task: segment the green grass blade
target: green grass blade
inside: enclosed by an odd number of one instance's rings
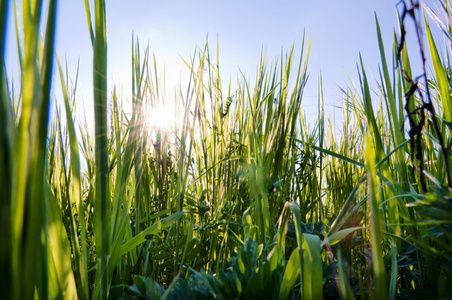
[[[341,299],[352,300],[350,299],[355,299],[350,283],[348,279],[344,270],[343,263],[342,255],[340,251],[339,250],[338,257],[338,261],[337,259],[338,264],[339,276],[339,290]]]
[[[379,128],[377,124],[377,120],[375,117],[374,109],[372,103],[369,85],[363,62],[360,56],[361,74],[360,79],[361,83],[361,87],[363,96],[364,112],[366,117],[368,129],[372,136],[374,140],[375,148],[375,152],[377,155],[377,161],[381,160],[384,154],[384,149],[382,140]]]
[[[362,227],[350,227],[352,228],[347,228],[340,230],[339,230],[328,236],[328,243],[331,245],[333,245],[339,242],[344,238],[355,231],[363,229]],[[327,240],[324,240],[322,243],[322,247],[326,244]]]
[[[56,2],[52,0],[48,2],[47,21],[45,35],[45,42],[43,52],[40,58],[41,65],[36,65],[35,73],[41,72],[35,79],[40,81],[34,84],[39,85],[39,92],[34,95],[33,104],[32,121],[32,129],[31,129],[33,145],[31,157],[31,171],[32,177],[31,184],[33,199],[30,203],[30,211],[27,232],[29,239],[26,240],[25,248],[25,265],[29,266],[36,262],[37,268],[35,279],[38,294],[46,298],[48,294],[48,275],[47,252],[47,243],[41,240],[40,235],[46,232],[46,212],[45,207],[46,195],[44,191],[45,169],[50,103],[50,94],[52,77],[53,54],[56,25]],[[35,14],[40,14],[41,4],[35,3]],[[33,18],[37,24],[39,30],[39,17],[35,15]],[[38,33],[38,48],[41,47],[41,41]],[[41,55],[39,50],[36,55]]]
[[[303,299],[305,294],[304,287],[305,289],[304,273],[305,269],[304,268],[304,239],[303,234],[301,230],[301,224],[302,226],[300,211],[299,207],[294,203],[286,203],[286,207],[287,205],[291,210],[295,225],[296,235],[298,247],[301,250],[297,251],[299,252],[300,274],[300,295],[301,295]]]
[[[443,107],[444,113],[444,117],[447,122],[452,122],[452,103],[450,94],[449,89],[449,83],[447,79],[445,68],[443,66],[435,43],[427,19],[425,15],[424,16],[425,26],[433,65],[436,79],[437,79],[438,87],[441,97],[441,103]]]
[[[132,250],[140,244],[146,240],[145,237],[146,235],[157,234],[161,231],[171,226],[177,222],[181,218],[182,218],[186,211],[180,211],[182,212],[177,212],[166,218],[156,223],[144,230],[140,232],[140,234],[127,241],[126,243],[122,245],[120,255],[123,255]]]
[[[322,148],[309,143],[308,143],[296,138],[291,138],[294,140],[310,147],[325,154],[338,158],[344,161],[348,162],[357,166],[365,168],[365,164],[359,162],[355,160],[349,158],[341,154],[337,153],[334,152],[327,149]]]
[[[5,275],[0,282],[0,288],[4,293],[4,297],[8,299],[12,297],[12,264],[10,259],[12,256],[11,241],[11,203],[12,183],[14,163],[12,150],[14,149],[13,121],[11,115],[11,110],[6,77],[4,52],[6,39],[7,15],[8,3],[11,1],[5,0],[0,0],[0,7],[0,87],[0,144],[0,185],[2,192],[2,197],[0,197],[0,213],[2,217],[0,219],[0,273]]]
[[[74,123],[72,117],[72,112],[69,103],[68,94],[63,73],[58,56],[56,56],[60,76],[65,108],[66,114],[66,124],[69,136],[70,150],[70,164],[72,172],[73,200],[76,206],[78,213],[78,222],[80,227],[81,245],[81,249],[78,248],[78,245],[74,245],[74,253],[78,254],[74,263],[78,265],[77,269],[80,277],[80,282],[79,297],[82,299],[89,299],[88,280],[88,255],[87,251],[86,228],[84,214],[85,216],[85,207],[83,202],[81,186],[80,160],[79,151]]]
[[[16,39],[18,56],[19,60],[20,70],[23,71],[24,69],[24,60],[23,53],[21,48],[19,26],[19,20],[18,16],[17,9],[16,1],[13,1],[14,6],[15,26]]]
[[[291,254],[286,266],[285,272],[282,280],[278,299],[282,300],[287,299],[296,282],[298,276],[300,272],[299,251],[297,247]]]
[[[46,180],[44,186],[46,197],[46,214],[48,249],[49,277],[49,297],[52,299],[78,299],[77,294],[77,289],[72,269],[70,256],[71,252],[65,228],[60,216],[61,214],[56,200],[49,185]]]
[[[304,299],[323,299],[322,267],[321,248],[321,242],[319,237],[315,235],[307,234],[303,234],[303,258],[304,268],[303,295]]]
[[[390,122],[390,127],[392,131],[392,137],[396,139],[402,135],[395,134],[400,127],[398,116],[398,112],[396,100],[394,96],[393,89],[390,77],[386,60],[385,51],[381,34],[380,27],[377,17],[375,13],[375,19],[377,30],[378,41],[382,66],[383,70],[383,74],[384,82],[383,91],[386,97],[387,109],[390,116],[389,120]]]
[[[377,179],[375,165],[375,149],[370,136],[367,136],[366,151],[368,170],[368,186],[370,206],[371,210],[370,221],[371,237],[370,235],[372,253],[374,274],[375,274],[375,284],[371,293],[371,296],[375,299],[387,299],[386,276],[386,271],[384,267],[382,247],[381,245],[382,241],[381,229],[380,204],[380,197],[377,193]]]
[[[38,64],[38,55],[39,31],[41,8],[41,2],[33,3],[29,1],[23,1],[24,41],[24,61],[21,80],[22,107],[17,134],[18,139],[17,150],[13,159],[17,163],[15,167],[12,209],[12,256],[13,298],[31,298],[35,295],[46,299],[48,293],[47,284],[47,270],[45,241],[41,238],[45,233],[45,214],[43,202],[44,198],[42,191],[44,169],[38,167],[45,164],[38,155],[39,141],[37,137],[39,125],[38,120],[41,96],[41,76]],[[35,192],[33,201],[29,201],[30,193],[26,194],[26,190],[31,191],[31,195]]]
[[[389,298],[387,299],[391,299],[391,300],[396,298],[397,288],[398,273],[397,252],[397,246],[393,245],[390,250],[391,254],[391,272],[389,284]]]
[[[106,23],[105,0],[95,0],[95,33],[94,44],[93,67],[93,81],[95,124],[96,179],[95,194],[94,225],[96,241],[96,251],[98,263],[100,267],[96,273],[96,286],[100,284],[100,294],[94,294],[94,298],[100,297],[102,300],[108,297],[108,279],[110,275],[108,272],[108,258],[110,243],[110,207],[109,174],[108,142],[107,121],[107,52],[106,29]],[[87,18],[90,23],[89,14]]]
[[[94,48],[95,38],[92,22],[91,18],[91,14],[89,5],[89,1],[87,0],[85,0],[85,10],[88,26],[89,31],[92,45]]]

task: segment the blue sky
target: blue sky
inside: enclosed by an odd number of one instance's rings
[[[397,26],[396,9],[397,1],[388,0],[302,1],[283,0],[279,1],[232,0],[228,1],[183,0],[173,1],[133,0],[129,1],[107,0],[108,76],[109,90],[115,85],[122,87],[125,99],[131,99],[131,48],[132,32],[139,37],[142,46],[149,44],[151,53],[155,54],[160,70],[166,69],[166,80],[169,85],[175,85],[179,78],[185,78],[189,72],[181,58],[189,59],[196,46],[204,46],[207,35],[213,51],[218,37],[223,86],[227,87],[230,77],[234,83],[240,70],[250,76],[254,75],[263,49],[267,51],[267,58],[272,61],[283,52],[288,51],[294,42],[296,55],[300,51],[303,32],[312,39],[311,56],[309,62],[310,78],[305,91],[303,105],[307,114],[315,114],[319,72],[322,71],[325,103],[331,113],[333,105],[341,105],[341,94],[338,86],[345,87],[349,81],[347,75],[358,84],[356,65],[360,52],[370,76],[378,77],[378,65],[380,60],[374,16],[378,16],[388,56],[392,45],[392,30]],[[92,118],[92,49],[85,14],[84,1],[59,1],[56,38],[56,48],[60,59],[67,57],[70,76],[75,77],[77,64],[80,60],[80,75],[77,98],[79,111],[84,107],[88,118]],[[6,50],[6,68],[8,73],[18,77],[14,34],[12,5],[10,5],[8,40]],[[54,89],[57,99],[59,87]],[[434,6],[434,1],[425,1]]]

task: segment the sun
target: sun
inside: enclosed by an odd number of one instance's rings
[[[176,117],[177,113],[176,109],[174,105],[166,104],[164,105],[160,103],[149,107],[147,113],[147,122],[150,132],[160,132],[170,134],[174,131],[176,124]]]

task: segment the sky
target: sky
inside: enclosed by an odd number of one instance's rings
[[[322,75],[325,104],[328,112],[332,115],[333,107],[341,105],[342,98],[339,86],[345,88],[351,81],[359,85],[356,65],[361,54],[368,76],[378,78],[378,68],[380,57],[376,34],[375,15],[378,17],[388,58],[392,47],[393,29],[398,27],[396,11],[398,0],[325,0],[321,1],[293,0],[232,0],[228,1],[212,0],[158,0],[106,0],[108,63],[107,71],[109,90],[115,85],[121,88],[125,99],[131,100],[131,51],[132,33],[139,38],[143,49],[149,42],[150,52],[155,55],[158,67],[162,75],[165,68],[167,86],[175,86],[179,80],[188,77],[189,70],[181,58],[189,60],[197,46],[202,48],[208,39],[211,50],[215,50],[217,38],[219,42],[220,65],[223,87],[227,87],[229,80],[235,81],[241,71],[251,78],[256,72],[262,50],[266,51],[268,62],[273,61],[295,45],[295,57],[300,52],[303,33],[311,40],[311,52],[308,66],[310,77],[305,90],[302,108],[307,115],[317,115],[318,83],[320,71]],[[56,39],[56,50],[61,60],[67,59],[69,76],[74,79],[79,61],[80,65],[77,99],[77,110],[84,110],[88,119],[93,119],[92,82],[92,48],[86,18],[84,1],[62,0],[58,4]],[[13,6],[9,5],[8,38],[6,49],[6,69],[9,76],[18,77],[17,53],[14,32],[14,21]],[[54,77],[53,95],[59,99],[59,77]],[[432,0],[425,2],[434,7],[436,2]],[[93,15],[93,1],[89,1]],[[341,114],[336,107],[335,112]]]

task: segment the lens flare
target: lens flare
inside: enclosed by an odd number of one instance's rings
[[[176,108],[172,105],[164,105],[158,104],[153,106],[148,109],[148,115],[147,120],[150,131],[157,131],[168,134],[172,133],[175,127],[176,123]]]

